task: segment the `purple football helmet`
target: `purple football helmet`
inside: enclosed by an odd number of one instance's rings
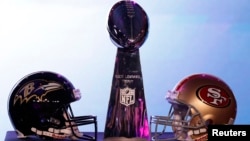
[[[80,91],[73,86],[72,83],[63,76],[57,73],[45,71],[40,71],[29,74],[16,83],[10,94],[8,105],[9,118],[17,134],[17,138],[27,138],[38,137],[44,139],[73,139],[96,140],[97,136],[97,117],[92,115],[80,116],[75,117],[72,110],[70,104],[80,99],[81,97]],[[78,126],[84,125],[88,125],[90,124],[94,124],[94,135],[85,134],[79,130]]]

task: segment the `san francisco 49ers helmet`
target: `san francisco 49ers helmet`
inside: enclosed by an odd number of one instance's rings
[[[235,120],[237,111],[237,105],[236,100],[232,91],[228,85],[219,78],[210,74],[195,74],[188,76],[179,82],[174,88],[174,89],[168,92],[166,97],[167,101],[172,105],[167,116],[162,115],[150,116],[150,127],[152,140],[163,141],[171,140],[175,139],[177,140],[200,141],[204,141],[208,139],[207,131],[208,125],[220,124],[224,125],[229,124],[233,124]],[[173,130],[174,136],[170,138],[166,138],[166,132],[168,126]]]
[[[16,83],[10,94],[8,104],[8,112],[10,120],[17,134],[17,138],[30,138],[55,139],[73,139],[96,140],[97,136],[97,117],[91,115],[79,116],[75,117],[71,108],[70,104],[80,99],[81,95],[79,89],[75,89],[71,82],[64,77],[60,74],[54,72],[44,71],[39,71],[27,75]],[[90,124],[94,124],[94,134],[85,134],[79,130],[78,126],[84,125],[88,125]]]

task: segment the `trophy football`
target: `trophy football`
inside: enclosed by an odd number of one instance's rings
[[[117,48],[117,52],[113,77],[109,102],[104,133],[104,141],[146,141],[150,139],[150,137],[147,114],[146,103],[144,93],[143,80],[140,61],[139,49],[147,38],[149,25],[147,14],[145,12],[142,7],[135,2],[130,0],[124,0],[116,3],[112,8],[109,14],[108,21],[108,30],[111,40]]]

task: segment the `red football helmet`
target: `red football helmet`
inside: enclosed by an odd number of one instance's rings
[[[169,91],[166,97],[167,101],[171,104],[171,107],[168,116],[151,116],[150,121],[152,140],[156,140],[160,139],[164,141],[165,140],[171,140],[168,138],[164,138],[163,134],[165,133],[167,126],[171,126],[175,136],[170,139],[185,140],[189,140],[193,141],[198,140],[207,140],[207,129],[208,125],[215,124],[233,124],[236,116],[237,108],[236,100],[232,91],[227,84],[217,77],[209,74],[195,74],[187,77],[182,80],[176,85],[172,91]],[[153,125],[155,125],[154,131],[153,129]],[[160,126],[162,130],[159,132]]]

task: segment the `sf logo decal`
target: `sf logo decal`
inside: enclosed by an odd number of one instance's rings
[[[197,92],[197,95],[200,100],[205,103],[211,106],[220,108],[228,106],[230,104],[230,100],[231,100],[229,96],[225,90],[219,87],[210,85],[205,86],[201,87],[200,87]]]

